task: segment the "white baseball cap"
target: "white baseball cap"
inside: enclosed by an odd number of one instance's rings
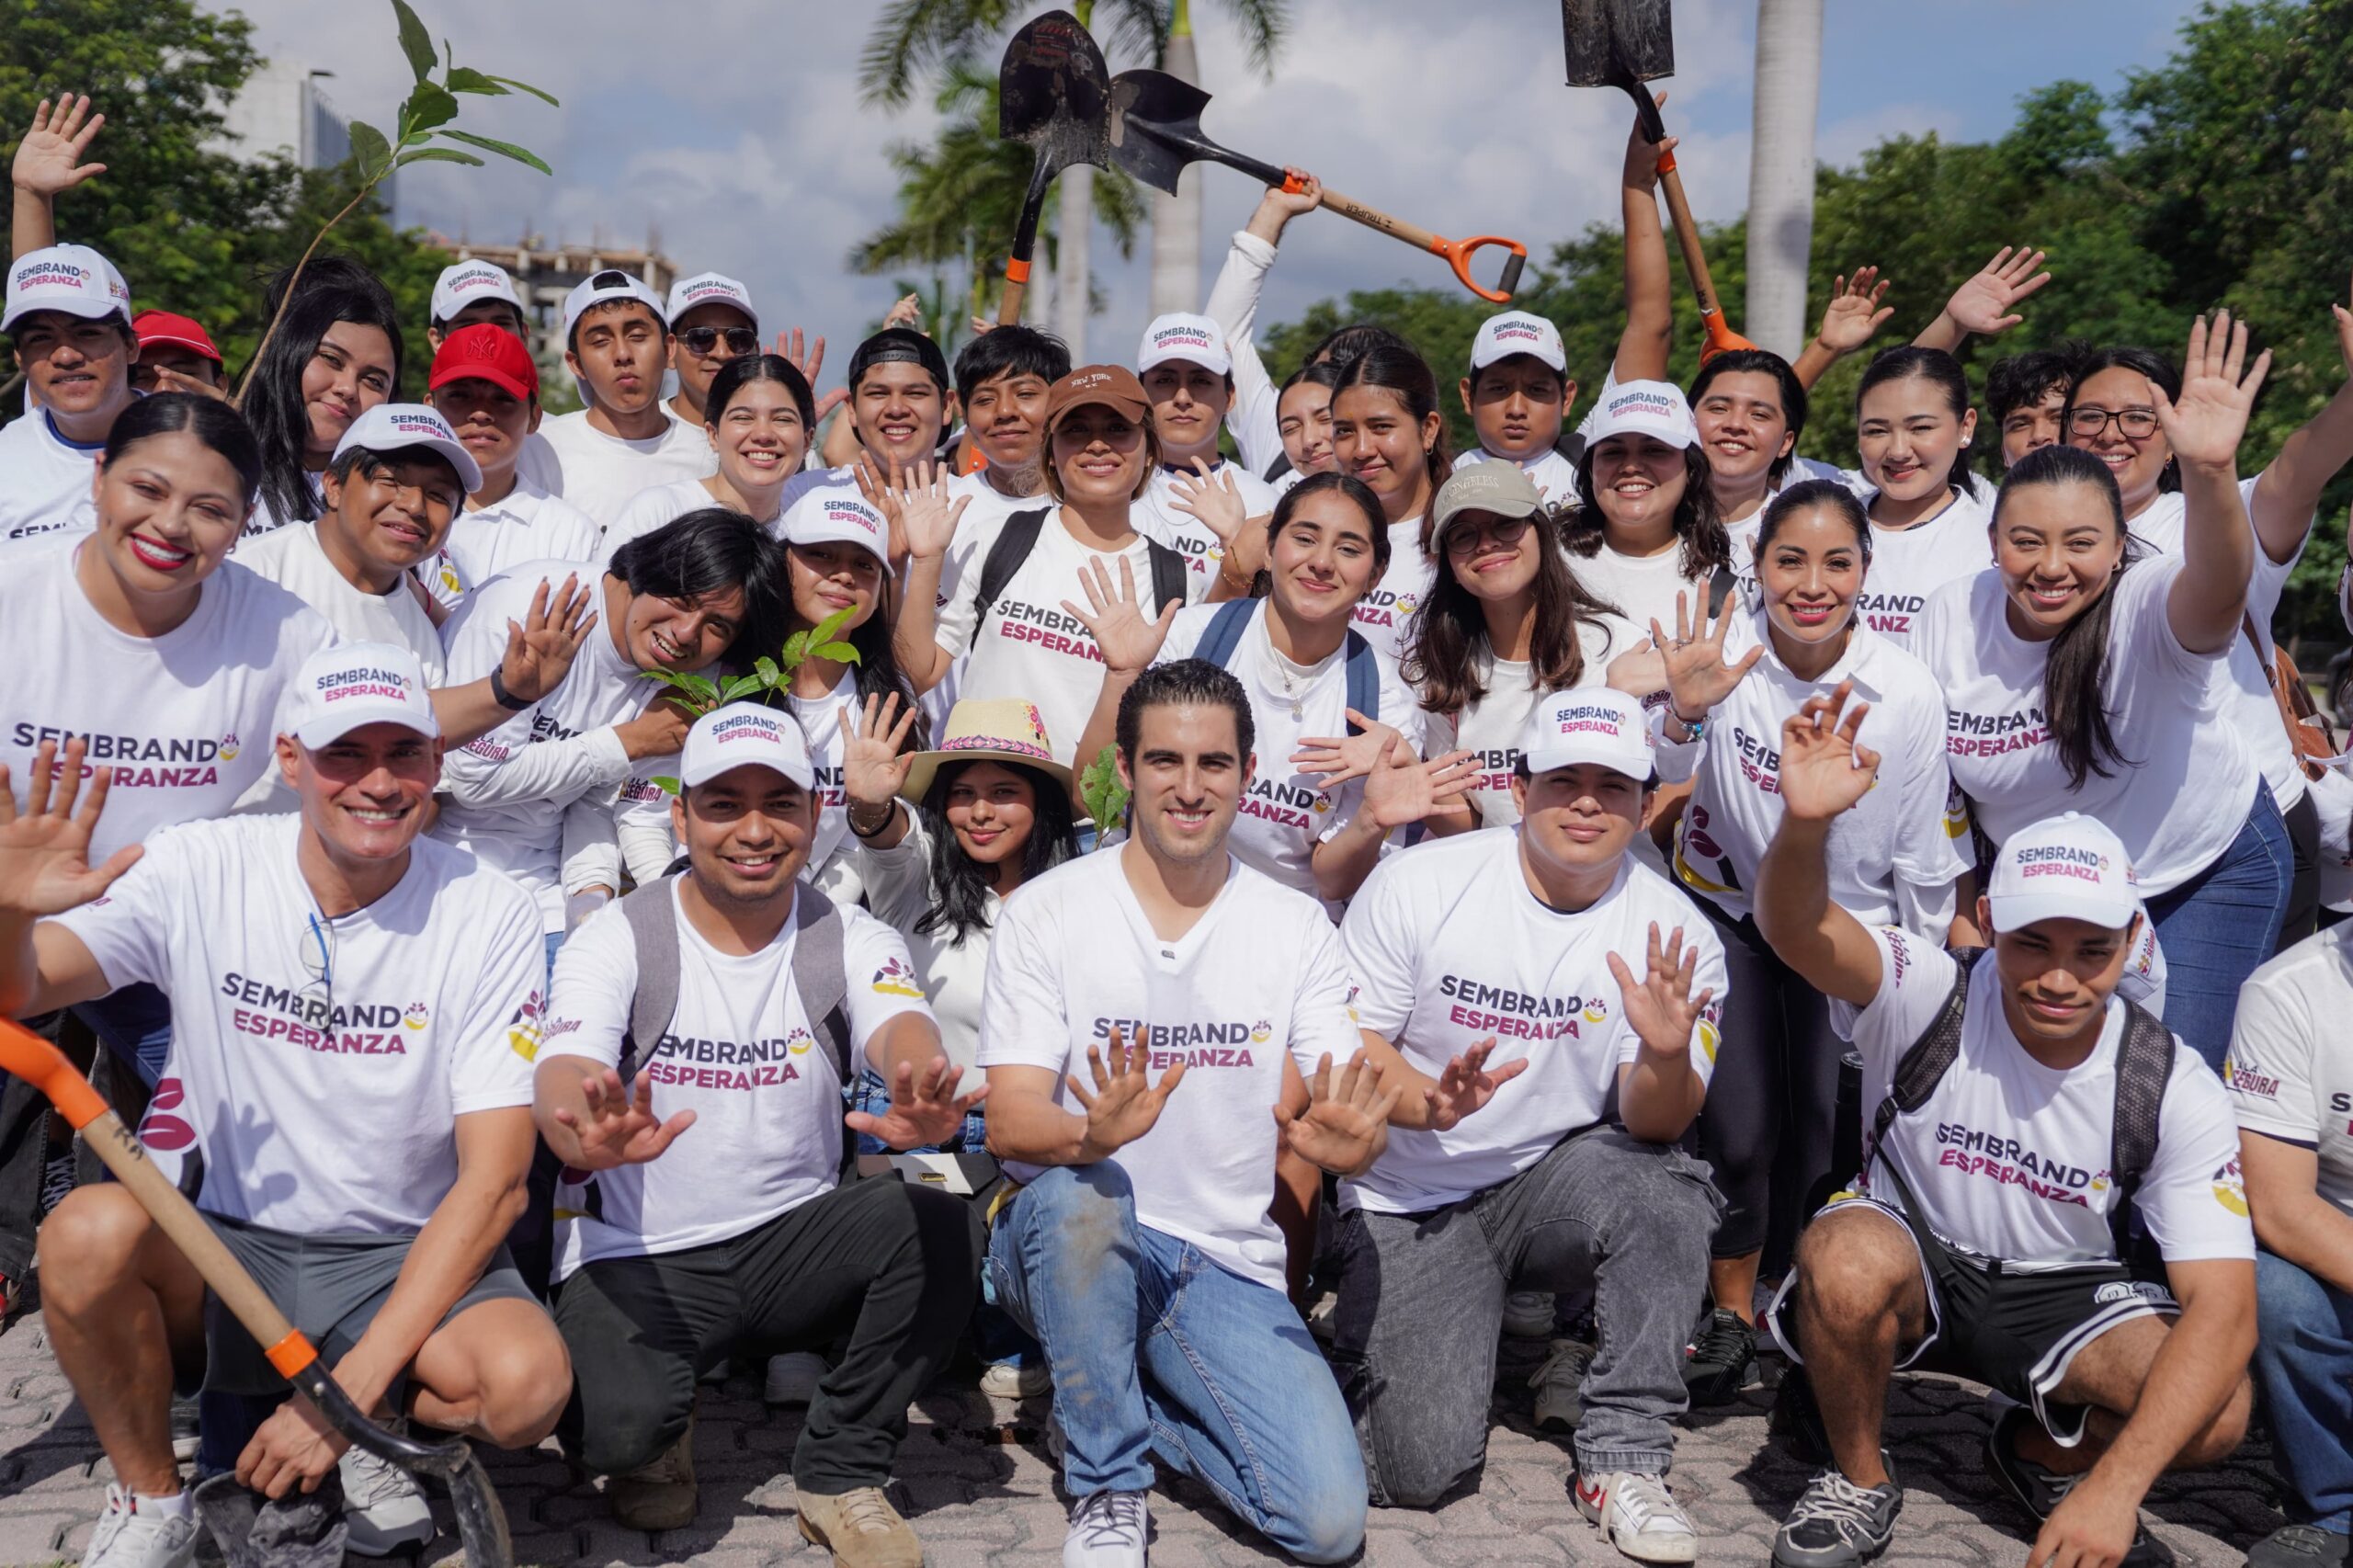
[[[1512,356],[1524,355],[1536,358],[1557,373],[1565,374],[1566,358],[1561,335],[1554,323],[1523,311],[1507,311],[1486,318],[1474,336],[1469,365],[1474,372]]]
[[[524,306],[511,276],[498,265],[476,258],[454,263],[441,271],[432,292],[429,310],[432,322],[452,323],[461,310],[483,301],[499,301],[514,307],[520,314]]]
[[[457,472],[465,492],[471,494],[482,488],[483,478],[479,465],[436,409],[418,403],[382,403],[362,412],[339,440],[334,456],[338,459],[349,449],[364,448],[385,453],[407,447],[425,447],[448,459]]]
[[[1681,390],[1669,381],[1639,380],[1619,383],[1608,391],[1586,429],[1588,444],[1597,444],[1612,436],[1629,434],[1648,436],[1671,446],[1686,449],[1698,445],[1699,437],[1693,415]]]
[[[806,738],[798,721],[790,712],[748,702],[735,702],[702,714],[691,726],[681,753],[680,783],[685,788],[697,787],[741,766],[764,766],[782,775],[805,790],[813,787],[815,778]]]
[[[313,653],[300,667],[287,702],[282,731],[314,751],[365,725],[390,722],[431,739],[439,736],[422,664],[411,649],[385,642],[338,642]]]
[[[2123,929],[2141,908],[2136,879],[2122,843],[2111,830],[2095,818],[2072,812],[2035,823],[2012,835],[1997,852],[1986,892],[1995,929],[2013,933],[2042,920],[2072,917],[2107,929]]]
[[[36,312],[55,311],[91,320],[118,314],[128,328],[132,315],[129,287],[116,268],[95,249],[78,244],[59,244],[30,251],[10,265],[4,313],[0,313],[0,331],[10,330],[22,315]]]
[[[1579,764],[1598,764],[1645,784],[1654,779],[1655,737],[1639,701],[1623,693],[1601,687],[1556,692],[1540,700],[1522,732],[1520,751],[1531,776]]]
[[[665,327],[668,320],[663,301],[642,280],[620,269],[601,270],[574,287],[565,297],[563,311],[563,338],[567,348],[571,346],[574,330],[582,313],[591,305],[606,300],[634,300],[643,303]]]
[[[1222,376],[1232,373],[1232,361],[1221,327],[1206,315],[1186,312],[1171,312],[1155,317],[1146,327],[1138,350],[1136,370],[1140,376],[1164,362],[1179,361],[1196,364]]]
[[[824,486],[797,501],[782,518],[782,538],[787,544],[805,545],[824,542],[850,542],[866,548],[889,568],[889,532],[886,519],[848,487]]]
[[[689,310],[703,304],[718,303],[729,306],[743,313],[756,333],[759,323],[747,289],[741,282],[712,271],[676,281],[668,295],[665,321],[674,324]]]

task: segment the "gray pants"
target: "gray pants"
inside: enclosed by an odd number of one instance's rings
[[[1639,1142],[1614,1126],[1577,1132],[1522,1174],[1449,1208],[1408,1216],[1354,1210],[1344,1219],[1335,1353],[1364,1454],[1371,1500],[1381,1506],[1428,1506],[1482,1464],[1486,1444],[1504,1301],[1508,1290],[1593,1290],[1599,1346],[1582,1389],[1584,1414],[1574,1440],[1579,1473],[1666,1472],[1674,1452],[1673,1420],[1688,1407],[1682,1372],[1688,1338],[1706,1287],[1711,1239],[1723,1208],[1706,1165],[1674,1147]]]

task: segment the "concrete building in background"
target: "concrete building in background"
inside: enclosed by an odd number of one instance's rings
[[[267,62],[251,75],[224,111],[224,138],[215,145],[237,157],[258,158],[279,153],[304,169],[330,168],[350,156],[348,119],[334,104],[322,85],[334,74],[298,60],[279,59]],[[397,176],[389,176],[379,185],[378,193],[397,224]]]

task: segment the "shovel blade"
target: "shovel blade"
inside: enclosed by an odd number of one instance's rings
[[[1121,73],[1112,84],[1108,139],[1109,153],[1117,167],[1142,184],[1176,195],[1182,169],[1203,156],[1199,147],[1206,142],[1199,119],[1211,97],[1188,82],[1158,71],[1139,68]]]
[[[1638,83],[1675,74],[1670,0],[1562,0],[1568,85],[1577,86],[1611,86],[1630,89]]]
[[[1086,29],[1067,11],[1042,14],[1019,29],[1008,44],[1000,70],[1000,138],[1030,144],[1053,172],[1081,160],[1108,166],[1109,76],[1098,47]]]

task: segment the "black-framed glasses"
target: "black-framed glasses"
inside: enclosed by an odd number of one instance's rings
[[[2092,439],[2098,439],[2112,422],[2128,439],[2146,439],[2158,430],[2158,420],[2153,408],[2138,407],[2111,411],[2093,406],[2079,406],[2069,413],[2070,434]]]
[[[722,339],[730,354],[739,357],[754,354],[761,347],[757,332],[748,327],[719,328],[701,324],[676,333],[677,339],[690,353],[708,356]]]
[[[1517,547],[1531,524],[1532,518],[1524,516],[1513,517],[1491,517],[1481,523],[1458,525],[1449,528],[1445,540],[1445,547],[1449,555],[1467,556],[1474,552],[1482,537],[1492,539],[1500,547]]]
[[[298,945],[302,968],[311,980],[297,994],[297,1002],[305,1022],[323,1031],[331,1028],[334,1012],[332,980],[335,943],[333,925],[313,913],[305,916],[305,925]]]

